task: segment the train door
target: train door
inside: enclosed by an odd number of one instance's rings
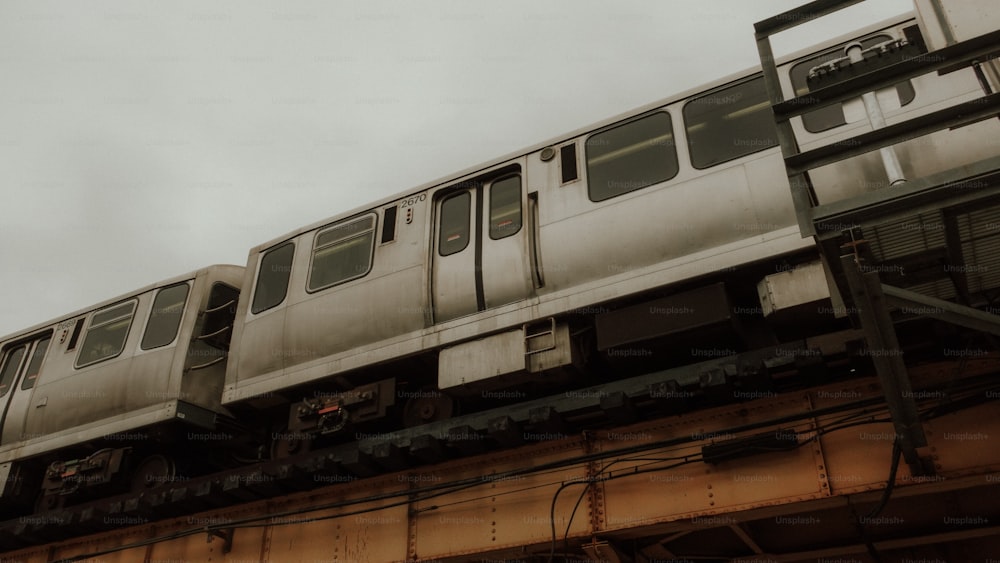
[[[47,334],[38,338],[13,346],[3,354],[0,366],[0,403],[3,407],[0,422],[0,444],[7,444],[31,438],[25,435],[23,430],[32,390],[40,373],[43,361],[52,335]]]
[[[434,321],[438,323],[528,298],[533,290],[527,258],[528,240],[527,229],[522,228],[526,199],[520,166],[505,168],[478,179],[440,190],[435,198],[435,236],[433,252],[432,291]]]

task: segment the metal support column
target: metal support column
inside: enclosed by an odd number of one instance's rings
[[[863,256],[866,252],[865,241],[856,241],[843,247],[847,251],[841,257],[841,266],[847,278],[853,302],[868,344],[868,353],[875,367],[892,419],[898,445],[913,476],[933,474],[933,465],[920,459],[916,448],[927,447],[927,441],[919,416],[913,392],[891,317],[888,312],[878,272],[865,263]]]
[[[917,451],[927,443],[888,305],[920,305],[932,317],[989,334],[1000,332],[998,317],[970,306],[968,276],[964,275],[963,245],[972,245],[971,230],[961,231],[959,220],[972,222],[971,209],[993,205],[1000,199],[1000,155],[904,182],[897,159],[887,158],[886,172],[895,185],[890,189],[864,193],[831,202],[819,202],[809,171],[877,150],[889,155],[894,145],[942,130],[964,126],[1000,115],[1000,94],[987,91],[982,97],[941,108],[886,126],[879,113],[874,92],[902,81],[936,72],[940,76],[1000,54],[1000,30],[954,43],[928,54],[925,42],[915,27],[875,56],[867,57],[856,47],[848,63],[823,71],[810,92],[785,99],[770,36],[854,4],[862,0],[816,0],[755,24],[755,37],[801,235],[814,237],[848,308],[855,307],[890,411],[900,449],[913,475],[926,475],[933,466],[922,462]],[[917,220],[922,213],[943,213],[947,229],[947,255],[957,297],[963,305],[883,284],[865,236],[872,239],[884,261],[911,253],[902,241],[879,239],[876,228],[895,220]],[[873,130],[801,152],[791,119],[822,107],[858,98],[866,99]],[[936,248],[928,248],[925,263]],[[993,252],[992,244],[979,253]]]

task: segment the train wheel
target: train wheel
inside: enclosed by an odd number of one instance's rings
[[[412,394],[404,406],[403,415],[403,425],[408,428],[417,426],[450,418],[457,413],[457,403],[455,399],[437,390],[422,390]]]
[[[176,479],[176,467],[173,461],[170,457],[163,455],[157,454],[143,458],[133,473],[131,484],[131,492],[142,492],[172,481]]]
[[[271,459],[281,459],[310,451],[312,443],[312,437],[303,433],[293,432],[286,429],[273,435],[270,449]]]

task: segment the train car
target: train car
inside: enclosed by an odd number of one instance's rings
[[[221,264],[157,283],[0,339],[0,497],[4,513],[11,514],[37,501],[37,508],[54,508],[71,499],[129,485],[140,488],[160,483],[175,476],[174,459],[191,458],[193,452],[204,451],[214,432],[224,438],[220,425],[230,414],[220,403],[228,346],[244,268]],[[185,447],[189,455],[172,457],[169,452]]]
[[[605,380],[781,344],[846,328],[850,325],[815,240],[801,236],[761,71],[750,69],[400,194],[310,225],[252,248],[245,267],[213,266],[150,286],[0,339],[0,499],[6,514],[43,509],[125,488],[141,490],[193,472],[261,459],[269,442],[272,456],[285,457],[314,446],[315,440],[348,440],[354,430],[411,427],[555,390],[566,391]],[[832,203],[995,155],[1000,126],[994,119],[904,142],[886,154],[874,152],[811,171],[815,202]],[[920,29],[914,16],[901,16],[791,55],[779,63],[781,85],[789,95],[824,86],[850,68],[923,52]],[[927,75],[875,92],[872,98],[885,122],[891,124],[980,96],[985,84],[971,68],[942,75]],[[897,227],[871,230],[878,261],[913,272],[935,259],[941,237],[953,236],[970,254],[980,253],[983,234],[970,228],[953,233]],[[835,143],[873,128],[871,101],[848,101],[811,112],[791,122],[803,150]],[[924,272],[896,282],[926,294],[981,307],[986,292],[1000,287],[1000,263],[966,275],[961,283]],[[881,237],[888,237],[907,255],[881,255]],[[979,211],[1000,218],[1000,206]]]
[[[845,313],[833,301],[814,241],[800,233],[760,69],[751,69],[401,194],[296,230],[251,249],[238,308],[223,398],[225,406],[269,412],[272,422],[290,429],[286,453],[315,437],[384,419],[390,411],[401,413],[401,424],[414,425],[449,417],[461,406],[513,386],[524,399],[540,384],[575,385],[613,365],[617,374],[704,359],[705,355],[776,343],[786,338],[772,304],[758,290],[771,276],[784,274],[804,283],[817,330],[840,328]],[[876,152],[813,172],[818,201],[828,203],[995,154],[998,124],[992,120],[906,142],[897,149],[901,170],[887,172]],[[863,61],[921,45],[916,19],[911,15],[876,24],[785,58],[778,69],[786,92],[804,93],[822,81],[825,67],[848,66],[849,46],[857,45]],[[981,85],[970,68],[945,76],[924,76],[876,93],[886,121],[892,123],[981,95]],[[798,117],[793,124],[804,148],[833,143],[872,127],[859,101],[848,101]],[[913,248],[926,247],[923,231],[898,235],[912,238]],[[692,346],[707,341],[718,343],[711,351]]]

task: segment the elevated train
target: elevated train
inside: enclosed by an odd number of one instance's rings
[[[698,361],[708,355],[767,346],[813,334],[831,333],[849,326],[813,240],[800,234],[760,69],[740,73],[378,202],[296,230],[250,249],[246,267],[216,265],[144,288],[0,339],[0,498],[8,516],[126,487],[141,490],[193,471],[301,452],[323,441],[350,440],[354,429],[414,426],[495,404],[494,396],[533,398],[534,393],[582,386],[604,378]],[[789,56],[779,66],[784,91],[802,93],[829,68],[842,64],[846,46],[859,41],[867,57],[879,57],[921,37],[913,15],[886,21]],[[1000,124],[993,119],[897,145],[903,174],[915,178],[997,154]],[[876,93],[889,124],[982,95],[982,85],[971,69],[942,76],[926,75]],[[820,203],[892,186],[876,152],[816,170],[812,177]],[[838,142],[870,127],[859,100],[816,109],[793,122],[803,149]],[[789,278],[808,295],[792,329],[765,289],[776,276]],[[1000,287],[999,265],[967,276],[975,307],[990,304],[984,292]],[[886,226],[886,235],[911,239],[913,249],[927,245],[928,230]],[[946,280],[930,280],[918,289],[945,298],[957,295]]]

